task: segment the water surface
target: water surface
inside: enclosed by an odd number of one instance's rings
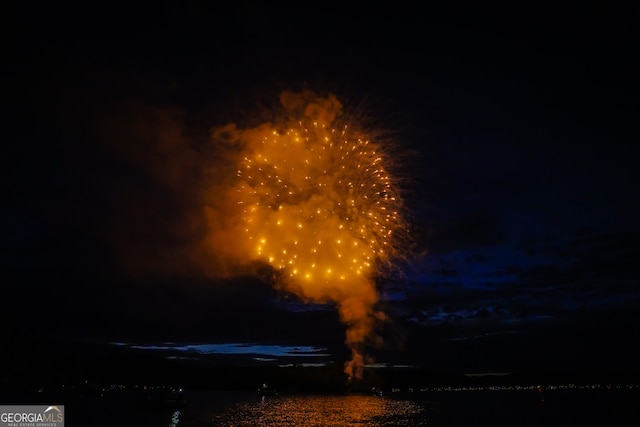
[[[582,390],[574,391],[565,390],[540,393],[534,390],[516,391],[490,391],[436,392],[378,396],[360,395],[293,395],[259,396],[254,393],[191,390],[187,392],[187,402],[182,405],[141,405],[136,397],[125,393],[102,396],[77,396],[67,402],[66,411],[69,425],[158,427],[309,427],[458,426],[579,426],[640,425],[639,391]]]

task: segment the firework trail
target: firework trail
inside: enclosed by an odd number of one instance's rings
[[[349,117],[342,114],[342,106],[335,96],[321,98],[310,92],[295,93],[285,92],[280,95],[281,106],[273,122],[249,129],[240,129],[233,124],[213,131],[213,141],[236,147],[238,163],[233,185],[228,195],[228,205],[234,212],[233,239],[240,244],[235,250],[244,258],[266,262],[277,275],[277,287],[294,293],[306,301],[336,304],[342,321],[346,327],[346,344],[353,357],[345,365],[345,372],[350,378],[360,378],[367,359],[364,348],[374,340],[376,325],[386,317],[376,309],[378,295],[374,279],[376,275],[393,266],[395,260],[402,255],[407,233],[399,187],[390,171],[395,165],[388,146],[374,134],[363,130]],[[221,236],[210,236],[214,240]]]

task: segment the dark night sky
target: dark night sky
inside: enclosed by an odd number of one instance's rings
[[[539,368],[613,367],[636,370],[639,303],[637,199],[638,88],[637,11],[607,7],[602,9],[495,11],[485,9],[458,11],[396,9],[390,6],[351,12],[340,6],[277,8],[244,1],[229,9],[164,2],[152,10],[85,9],[78,20],[57,4],[48,10],[6,5],[7,34],[2,74],[9,114],[5,116],[1,259],[2,321],[11,338],[2,344],[14,349],[32,337],[65,343],[246,343],[326,347],[337,361],[344,357],[344,331],[332,307],[306,306],[254,279],[212,280],[189,268],[153,270],[159,260],[180,265],[184,235],[178,230],[194,191],[164,179],[181,160],[180,153],[162,146],[166,134],[181,132],[193,141],[203,141],[211,126],[246,118],[284,89],[335,93],[349,105],[362,105],[396,133],[405,150],[413,229],[420,245],[405,269],[406,280],[380,283],[381,306],[393,321],[383,332],[389,347],[372,351],[379,363],[405,363],[458,372]]]

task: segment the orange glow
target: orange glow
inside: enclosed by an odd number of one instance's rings
[[[341,117],[342,104],[333,96],[321,98],[310,92],[298,94],[286,92],[281,95],[283,115],[275,125],[269,124],[240,132],[242,151],[230,197],[239,209],[238,238],[249,258],[267,263],[278,273],[280,287],[295,293],[307,301],[336,303],[342,320],[347,327],[346,342],[352,353],[352,360],[345,365],[345,371],[351,379],[361,377],[364,364],[363,346],[373,333],[377,322],[385,317],[376,311],[378,296],[374,280],[376,274],[402,252],[399,243],[406,233],[402,201],[397,186],[386,165],[391,159],[382,143]]]

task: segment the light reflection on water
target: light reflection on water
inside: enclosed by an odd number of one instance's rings
[[[539,391],[490,391],[442,392],[376,396],[360,395],[282,395],[262,397],[253,392],[191,390],[186,393],[186,404],[154,405],[142,404],[137,393],[117,392],[98,396],[82,394],[56,397],[55,401],[64,402],[70,425],[85,425],[93,427],[264,427],[380,427],[462,427],[483,425],[497,427],[581,426],[640,425],[640,413],[636,402],[640,402],[640,388],[629,391],[603,390],[547,391],[542,400]]]
[[[257,402],[242,402],[222,413],[214,415],[211,420],[214,425],[227,426],[286,427],[291,426],[356,427],[409,426],[423,426],[428,424],[428,410],[429,402],[388,399],[375,396],[270,396]]]

